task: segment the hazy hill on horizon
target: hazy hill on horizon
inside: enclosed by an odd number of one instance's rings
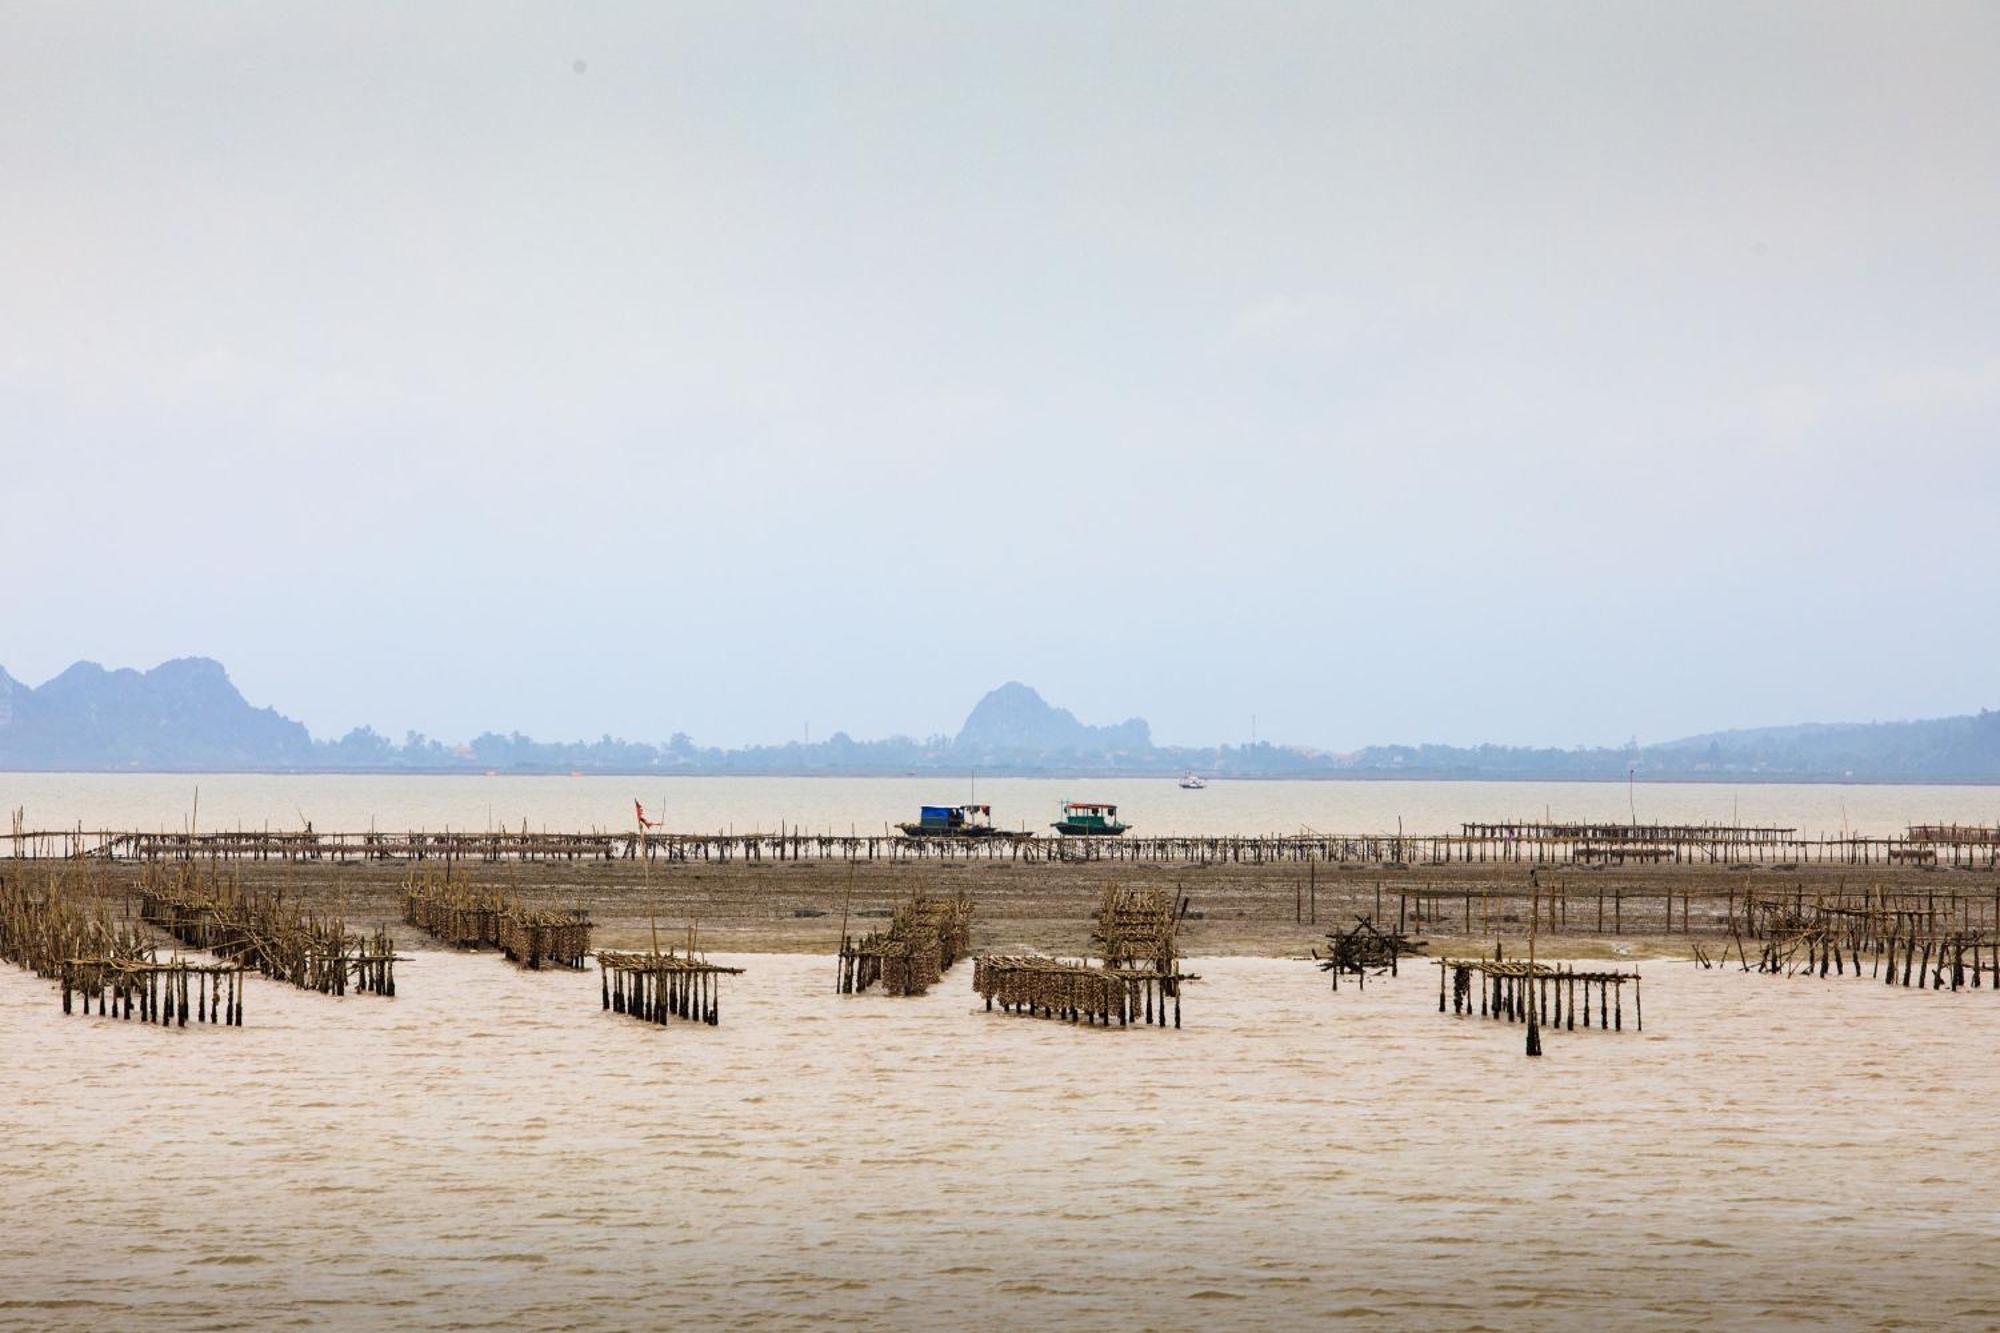
[[[1610,780],[1636,773],[1651,779],[2000,782],[2000,712],[1896,722],[1798,724],[1708,733],[1641,747],[1377,746],[1342,755],[1276,744],[1194,748],[1155,745],[1143,717],[1108,725],[1087,725],[1022,682],[1008,681],[980,698],[956,735],[859,741],[840,731],[823,741],[726,750],[700,746],[680,732],[661,744],[616,739],[552,743],[492,731],[453,746],[412,732],[399,744],[363,726],[337,739],[315,741],[301,723],[246,702],[219,661],[190,656],[143,671],[79,662],[33,689],[0,670],[0,771],[428,771],[865,774],[968,770],[1021,774],[1170,773],[1192,768],[1212,775],[1375,778]]]
[[[39,687],[26,688],[0,668],[0,767],[19,769],[221,769],[311,766],[315,748],[305,727],[270,708],[252,708],[230,682],[221,664],[205,657],[173,659],[144,672],[128,668],[109,670],[93,662],[79,661]]]

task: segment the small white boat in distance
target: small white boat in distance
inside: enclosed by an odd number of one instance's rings
[[[1191,771],[1185,774],[1178,784],[1181,789],[1196,790],[1205,789],[1207,783],[1199,776]]]

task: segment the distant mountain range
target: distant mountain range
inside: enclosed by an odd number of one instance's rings
[[[1563,750],[1516,747],[1388,746],[1341,754],[1274,744],[1197,748],[1154,745],[1147,722],[1137,717],[1109,726],[1089,726],[1016,681],[984,695],[956,735],[859,741],[839,732],[824,741],[728,750],[698,746],[683,733],[657,744],[602,738],[593,742],[539,742],[518,734],[487,733],[453,746],[410,732],[400,744],[363,726],[336,740],[314,741],[301,723],[246,703],[219,662],[185,657],[143,672],[79,662],[39,687],[27,688],[0,669],[0,771],[445,771],[770,774],[1011,773],[1031,775],[1203,773],[1210,776],[1275,777],[1622,780],[1631,772],[1651,780],[2000,782],[2000,712],[1907,722],[1785,726],[1715,733],[1647,746]]]

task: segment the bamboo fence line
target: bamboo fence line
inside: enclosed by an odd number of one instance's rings
[[[861,993],[879,980],[886,993],[899,996],[923,994],[969,950],[973,903],[964,891],[952,897],[932,897],[919,890],[895,910],[888,931],[872,932],[858,940],[843,935],[840,952],[839,993]]]
[[[723,976],[742,975],[743,969],[711,963],[689,951],[685,956],[670,948],[663,952],[656,946],[648,952],[598,950],[604,1010],[664,1026],[673,1018],[718,1026],[720,981]]]
[[[43,876],[39,884],[31,886],[27,875],[0,876],[0,956],[46,980],[59,977],[65,960],[82,957],[137,961],[149,956],[150,942],[128,923],[115,921],[101,905],[87,911],[68,899],[60,874]]]
[[[1107,862],[1252,865],[1313,862],[1393,868],[1504,863],[1581,866],[1666,865],[1791,868],[1804,864],[2000,870],[2000,833],[1986,826],[1910,825],[1901,835],[1813,834],[1791,827],[1585,823],[1478,823],[1463,823],[1455,833],[1253,833],[1085,838],[1046,835],[976,838],[821,832],[781,826],[776,832],[648,832],[609,830],[485,830],[319,832],[312,830],[219,830],[208,832],[12,828],[7,848],[14,857],[124,860],[381,861],[464,863],[654,860],[714,863],[824,859],[927,862],[976,860],[1055,865]]]
[[[143,868],[139,888],[140,919],[188,945],[254,968],[264,976],[313,992],[344,997],[349,991],[394,997],[396,956],[392,938],[381,929],[369,936],[348,933],[343,919],[308,911],[279,893],[246,888],[213,866],[152,864]]]

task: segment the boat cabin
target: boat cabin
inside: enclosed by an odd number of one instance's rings
[[[897,826],[908,836],[971,837],[987,837],[999,833],[992,824],[990,804],[967,804],[955,806],[921,806],[918,820]]]
[[[1052,826],[1059,834],[1066,836],[1118,836],[1131,827],[1117,819],[1117,808],[1114,804],[1094,802],[1067,802],[1063,803],[1063,819]]]
[[[922,806],[918,823],[925,828],[948,832],[960,831],[969,826],[990,822],[990,805],[963,805],[950,807]]]

